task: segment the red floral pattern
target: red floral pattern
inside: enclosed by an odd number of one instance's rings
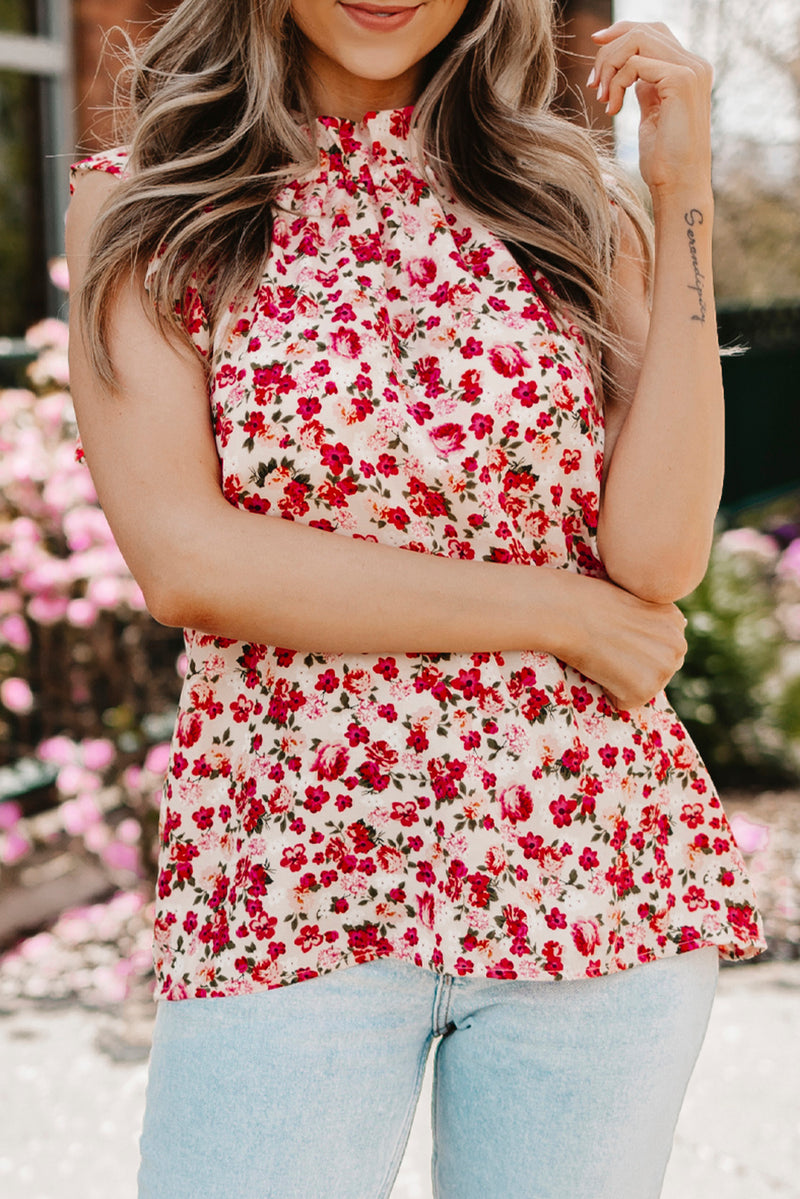
[[[186,632],[188,667],[163,798],[155,955],[160,995],[170,999],[241,993],[300,981],[385,955],[458,976],[572,979],[599,975],[714,943],[724,958],[749,958],[765,948],[755,897],[723,810],[696,751],[663,694],[636,712],[615,711],[598,686],[550,655],[535,652],[374,655],[307,653]],[[604,435],[576,327],[559,327],[505,247],[452,199],[434,194],[416,165],[408,109],[366,116],[363,124],[319,118],[320,170],[285,188],[278,201],[271,257],[260,285],[211,346],[200,296],[190,296],[190,330],[199,352],[213,355],[212,407],[225,495],[236,506],[423,553],[555,567],[601,575],[595,534]],[[122,150],[87,161],[86,167],[113,171],[125,166]]]

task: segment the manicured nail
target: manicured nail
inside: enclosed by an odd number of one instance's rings
[[[596,79],[596,71],[593,67],[587,81],[587,87],[591,87],[594,86]]]
[[[597,100],[602,101],[607,99],[606,85],[604,81],[600,80],[597,90]]]
[[[597,37],[604,35],[608,31],[608,27],[601,29],[597,30],[591,35]]]

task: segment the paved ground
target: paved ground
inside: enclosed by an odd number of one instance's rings
[[[22,1010],[0,1018],[0,1074],[3,1084],[0,1112],[0,1194],[7,1199],[134,1199],[138,1136],[145,1088],[148,1020],[123,1026],[105,1016],[77,1007]],[[771,964],[723,969],[707,1037],[681,1115],[662,1199],[800,1199],[800,964]],[[391,1199],[431,1199],[428,1164],[431,1148],[428,1121],[431,1074],[427,1074],[408,1151]]]

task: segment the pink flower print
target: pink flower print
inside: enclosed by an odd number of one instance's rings
[[[503,817],[510,820],[514,823],[527,820],[531,815],[533,810],[533,802],[531,794],[523,784],[516,784],[506,788],[498,794],[497,798],[500,804]]]
[[[465,441],[465,432],[461,425],[451,422],[446,422],[429,431],[429,435],[437,453],[443,455],[451,454],[463,449]]]
[[[531,366],[528,361],[517,347],[512,345],[501,345],[493,348],[489,354],[491,365],[496,372],[504,377],[509,378],[523,375],[525,367]]]
[[[177,726],[177,739],[179,744],[184,747],[190,747],[198,741],[202,730],[202,719],[196,712],[184,711],[179,714]]]
[[[479,356],[483,354],[483,344],[473,336],[469,336],[461,348],[461,355],[465,358],[469,358]]]
[[[699,908],[704,908],[708,907],[708,901],[703,888],[692,884],[682,898],[690,911],[695,911]]]
[[[300,870],[308,861],[305,847],[301,842],[293,846],[287,846],[284,850],[281,860],[281,866],[288,866],[291,871],[296,872]]]
[[[434,898],[431,892],[427,891],[420,895],[416,895],[417,903],[417,910],[418,918],[423,925],[428,929],[432,929],[433,925],[434,911]]]
[[[416,324],[416,320],[413,314],[409,312],[395,314],[393,318],[392,323],[392,328],[398,339],[404,340],[409,338],[414,331]]]
[[[494,425],[493,417],[489,414],[481,413],[475,413],[470,420],[470,427],[478,440],[481,440],[492,432]]]
[[[317,222],[309,221],[303,221],[303,235],[299,241],[297,247],[299,253],[305,255],[312,256],[316,256],[323,243],[323,239]]]
[[[399,821],[402,826],[407,828],[419,820],[416,803],[412,800],[403,802],[395,801],[392,806],[391,818]]]
[[[395,846],[391,845],[381,845],[377,850],[376,854],[379,865],[386,873],[396,873],[402,869],[404,861],[404,854]]]
[[[582,919],[571,923],[571,933],[575,946],[582,955],[588,957],[596,950],[600,942],[599,930],[596,922],[590,919]]]
[[[304,927],[299,936],[295,939],[295,943],[301,948],[302,952],[307,953],[317,946],[323,943],[323,937],[317,924]]]
[[[519,399],[523,407],[530,407],[539,402],[539,397],[537,391],[537,384],[532,381],[526,380],[517,384],[513,389],[512,394],[515,398]]]
[[[681,811],[680,820],[688,825],[691,830],[703,823],[704,818],[703,805],[699,804],[684,804]]]
[[[558,799],[550,802],[549,809],[553,816],[553,822],[558,829],[572,824],[572,814],[575,810],[577,806],[577,801],[572,799],[567,799],[564,795],[560,795]]]
[[[349,759],[349,752],[346,746],[339,744],[324,744],[319,746],[314,760],[311,767],[312,771],[321,779],[332,780],[342,777],[346,771]]]
[[[409,278],[412,285],[421,286],[425,287],[432,283],[436,276],[437,272],[437,268],[435,263],[431,258],[425,257],[421,257],[409,260],[406,267]]]
[[[363,263],[372,261],[381,262],[381,239],[379,231],[375,230],[361,235],[350,235],[349,240],[357,261]]]
[[[342,474],[346,466],[352,463],[352,457],[347,447],[344,443],[336,443],[335,445],[327,444],[322,446],[321,455],[321,459],[323,463],[329,466],[331,473],[337,476]]]
[[[357,332],[353,329],[343,326],[334,331],[330,337],[330,344],[334,353],[346,358],[355,359],[361,354],[362,350],[361,340]]]

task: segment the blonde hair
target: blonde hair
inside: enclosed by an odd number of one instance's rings
[[[116,286],[160,251],[162,258],[151,283],[154,318],[166,332],[166,313],[182,314],[186,298],[200,279],[212,334],[238,296],[246,295],[263,273],[272,233],[272,202],[285,185],[316,167],[318,151],[302,125],[315,129],[316,114],[304,81],[302,38],[290,16],[290,0],[184,0],[140,53],[131,52],[126,90],[130,174],[107,202],[94,229],[89,266],[80,300],[93,368],[109,386],[115,383],[108,343],[108,312]],[[651,224],[637,195],[594,135],[551,110],[557,83],[554,0],[470,0],[456,27],[428,58],[424,84],[413,111],[414,130],[423,152],[421,170],[448,190],[507,246],[553,314],[578,325],[587,342],[587,358],[600,397],[605,383],[602,352],[611,344],[625,356],[612,325],[611,269],[619,230],[610,198],[633,219],[648,267],[652,260]]]

